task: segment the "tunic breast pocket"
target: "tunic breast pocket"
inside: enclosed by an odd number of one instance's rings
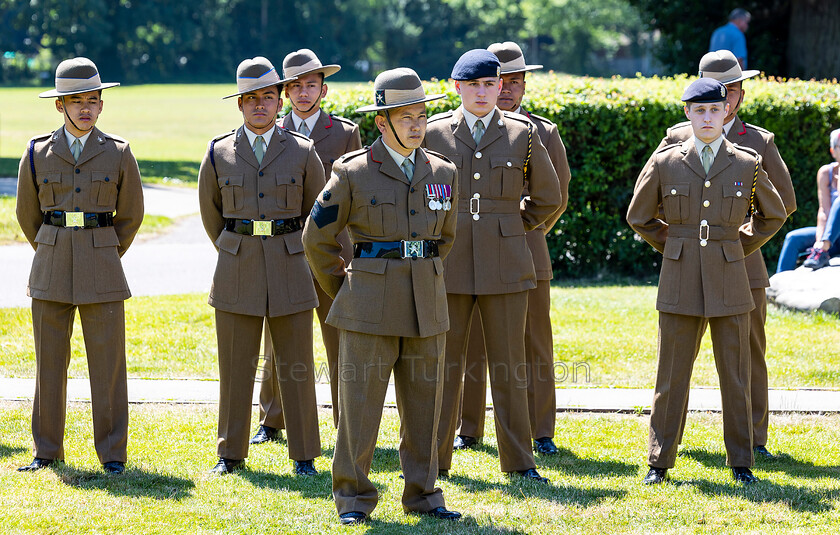
[[[722,211],[721,215],[724,220],[731,224],[735,224],[740,225],[748,215],[750,191],[747,187],[743,186],[723,186],[723,198]]]
[[[661,189],[665,219],[669,224],[682,223],[689,219],[690,215],[690,184],[662,184]]]
[[[116,202],[117,194],[117,182],[113,175],[108,173],[94,172],[91,175],[92,189],[92,196],[91,200],[98,206],[103,207],[114,207]]]
[[[355,199],[354,206],[357,211],[365,210],[367,214],[367,229],[361,229],[362,231],[366,230],[369,235],[382,237],[395,234],[397,225],[396,219],[395,192],[392,190],[375,190],[360,192]]]
[[[294,210],[299,211],[302,203],[303,180],[300,176],[287,174],[276,174],[276,200],[278,208],[286,210]]]
[[[242,209],[244,204],[243,175],[230,175],[226,176],[222,176],[218,178],[218,184],[221,192],[224,211],[236,211]]]
[[[38,177],[38,194],[39,200],[42,210],[50,209],[56,205],[55,196],[56,198],[56,188],[60,187],[62,179],[60,172],[54,172],[52,173],[46,173],[42,176]]]
[[[519,199],[522,195],[524,187],[523,159],[511,156],[500,156],[491,158],[491,172],[494,177],[501,176],[501,189],[498,194],[503,197]]]
[[[427,227],[427,231],[432,238],[433,239],[438,239],[440,235],[445,218],[446,211],[442,209],[443,208],[434,210],[428,207],[428,201],[424,210],[426,214]],[[449,208],[457,210],[457,206]]]

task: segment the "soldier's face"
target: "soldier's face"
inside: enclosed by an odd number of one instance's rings
[[[725,120],[724,124],[730,121],[739,111],[745,92],[742,88],[742,82],[738,81],[725,86],[727,90],[727,102],[729,106],[729,111]]]
[[[478,117],[483,117],[492,111],[496,105],[502,86],[502,80],[498,77],[485,77],[479,79],[460,81],[455,81],[455,87],[457,92],[461,97],[462,103],[467,110]]]
[[[525,73],[512,73],[501,75],[502,83],[502,87],[498,98],[497,105],[500,109],[507,111],[515,111],[520,107],[525,91]]]
[[[279,96],[279,91],[276,85],[240,95],[238,102],[239,108],[242,113],[246,125],[249,129],[258,134],[265,133],[274,126],[276,116],[282,104],[282,100]]]
[[[319,98],[325,98],[329,87],[323,83],[323,74],[319,73],[310,73],[288,83],[285,87],[285,96],[289,98],[295,109],[302,113],[313,113],[320,108]]]
[[[77,137],[81,137],[94,127],[103,108],[103,102],[101,99],[101,94],[98,90],[85,93],[61,97],[56,100],[56,108],[58,112],[65,114],[65,125],[70,133]]]
[[[427,119],[425,102],[389,110],[391,122],[395,131],[390,128],[385,117],[378,114],[375,118],[375,122],[386,144],[397,152],[406,156],[413,150],[420,147],[425,136]],[[394,131],[402,143],[408,150],[404,149],[394,137]]]
[[[718,138],[721,134],[723,129],[724,121],[728,111],[729,105],[724,102],[716,102],[714,103],[690,103],[684,107],[685,114],[691,123],[694,135],[704,143],[709,143]]]

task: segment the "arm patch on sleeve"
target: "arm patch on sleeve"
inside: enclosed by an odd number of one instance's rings
[[[338,205],[333,205],[325,208],[318,200],[314,204],[310,214],[311,219],[313,220],[319,229],[336,221],[338,216]]]

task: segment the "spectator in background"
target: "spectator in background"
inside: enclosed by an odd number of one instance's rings
[[[777,267],[777,273],[794,269],[799,255],[807,249],[809,254],[802,266],[817,269],[827,266],[831,257],[840,254],[840,128],[830,133],[830,152],[835,161],[820,168],[817,174],[817,180],[819,207],[816,227],[806,227],[791,231],[786,236]]]
[[[729,15],[727,24],[716,29],[711,36],[709,48],[709,52],[725,49],[731,51],[736,57],[742,69],[747,69],[747,47],[745,35],[751,20],[751,14],[742,8],[735,8]]]

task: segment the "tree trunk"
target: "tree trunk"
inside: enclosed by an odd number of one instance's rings
[[[792,0],[788,45],[787,50],[788,70],[790,75],[806,79],[824,79],[837,78],[840,73],[840,0]]]

